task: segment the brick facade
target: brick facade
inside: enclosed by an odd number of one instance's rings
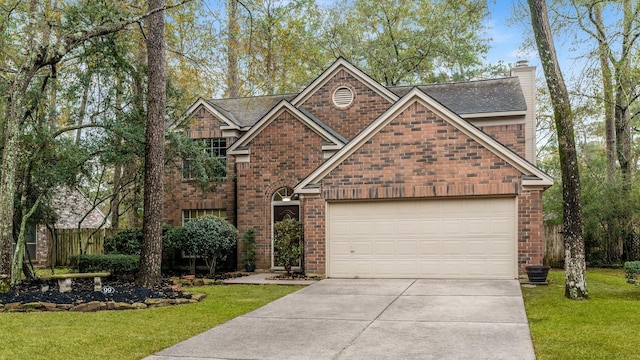
[[[486,140],[499,147],[504,146],[524,158],[527,146],[525,131],[527,118],[511,115],[508,119],[488,118],[487,125],[474,125],[484,132],[485,142],[480,141],[441,114],[417,100],[398,113],[390,116],[389,120],[333,168],[322,176],[316,193],[299,194],[300,215],[305,231],[305,266],[308,274],[325,274],[327,260],[326,217],[327,201],[389,199],[422,199],[505,196],[517,198],[518,247],[517,260],[521,274],[525,265],[542,263],[542,192],[546,185],[535,187],[524,183],[524,175],[535,179],[522,168],[535,169],[529,162],[513,159],[518,157],[507,151],[488,150]],[[318,119],[303,118],[286,109],[263,118],[248,133],[246,128],[239,132],[239,138],[228,137],[227,144],[233,154],[227,154],[227,180],[212,192],[203,192],[181,178],[180,170],[167,170],[165,202],[165,220],[179,226],[183,209],[226,208],[228,220],[237,226],[241,236],[251,227],[256,233],[256,268],[270,270],[272,251],[272,199],[274,192],[283,187],[295,188],[327,162],[322,148],[329,143],[326,133],[334,132],[352,142],[371,124],[394,105],[362,80],[365,75],[355,76],[348,66],[333,73],[314,91],[298,107]],[[192,111],[191,137],[200,138],[224,136],[225,121],[216,117],[203,105]],[[341,109],[332,103],[332,94],[339,87],[348,87],[355,95],[352,105]],[[242,242],[238,246],[238,264],[242,264]],[[328,132],[324,133],[312,124],[318,120],[323,123],[319,125]],[[547,176],[536,170],[534,175]]]
[[[519,172],[492,153],[420,104],[415,103],[387,125],[355,153],[343,162],[322,181],[322,196],[327,200],[350,199],[415,198],[427,197],[517,194],[520,178]]]
[[[250,145],[251,153],[250,163],[239,163],[237,168],[238,202],[243,207],[243,211],[238,213],[238,229],[242,235],[249,227],[254,229],[256,236],[256,268],[271,268],[271,226],[272,212],[271,203],[273,194],[282,187],[288,187],[293,188],[301,179],[312,171],[324,161],[322,153],[322,138],[316,133],[290,113],[284,112],[275,119],[252,140]]]
[[[515,152],[520,156],[525,157],[525,124],[510,124],[508,125],[479,126],[479,129],[491,136],[509,149]]]
[[[227,155],[227,168],[228,180],[218,185],[214,191],[204,191],[192,182],[184,179],[182,173],[182,159],[170,159],[170,165],[165,168],[165,175],[164,216],[165,222],[175,226],[182,226],[182,210],[193,209],[225,209],[228,222],[236,225],[235,187],[234,176],[235,160],[233,156]],[[196,139],[224,137],[221,128],[225,123],[216,117],[201,106],[193,114],[188,125],[190,137]],[[226,138],[228,148],[237,138]]]
[[[331,79],[302,104],[301,106],[318,117],[330,127],[349,140],[362,131],[362,129],[389,108],[391,104],[370,88],[356,79],[346,71],[342,70],[337,73],[335,77]],[[339,109],[332,102],[332,96],[334,91],[340,87],[346,87],[352,90],[354,94],[354,100],[352,105],[345,109]]]

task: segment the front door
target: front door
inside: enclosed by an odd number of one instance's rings
[[[281,188],[274,193],[272,200],[272,267],[277,268],[281,268],[282,266],[277,253],[273,244],[273,225],[278,222],[289,219],[300,220],[299,211],[299,203],[291,188]]]

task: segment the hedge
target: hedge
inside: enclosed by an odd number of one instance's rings
[[[114,276],[118,278],[129,277],[134,275],[138,272],[139,264],[139,255],[109,254],[105,255],[99,254],[72,255],[71,261],[72,267],[79,272],[83,273],[88,272],[100,272],[105,271],[109,272]]]

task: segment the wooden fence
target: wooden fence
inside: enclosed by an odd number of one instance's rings
[[[65,266],[70,265],[71,256],[81,254],[81,249],[84,254],[104,254],[104,241],[106,234],[106,230],[102,229],[56,229],[53,235],[51,256],[53,263],[57,266]]]
[[[553,267],[564,267],[564,244],[561,231],[562,229],[562,225],[552,225],[545,223],[544,226],[544,232],[543,237],[545,246],[544,261],[545,265]]]

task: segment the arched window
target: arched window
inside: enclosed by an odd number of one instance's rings
[[[297,201],[298,199],[298,194],[294,194],[293,189],[288,187],[282,187],[275,192],[272,197],[272,201],[275,202],[282,202]]]

